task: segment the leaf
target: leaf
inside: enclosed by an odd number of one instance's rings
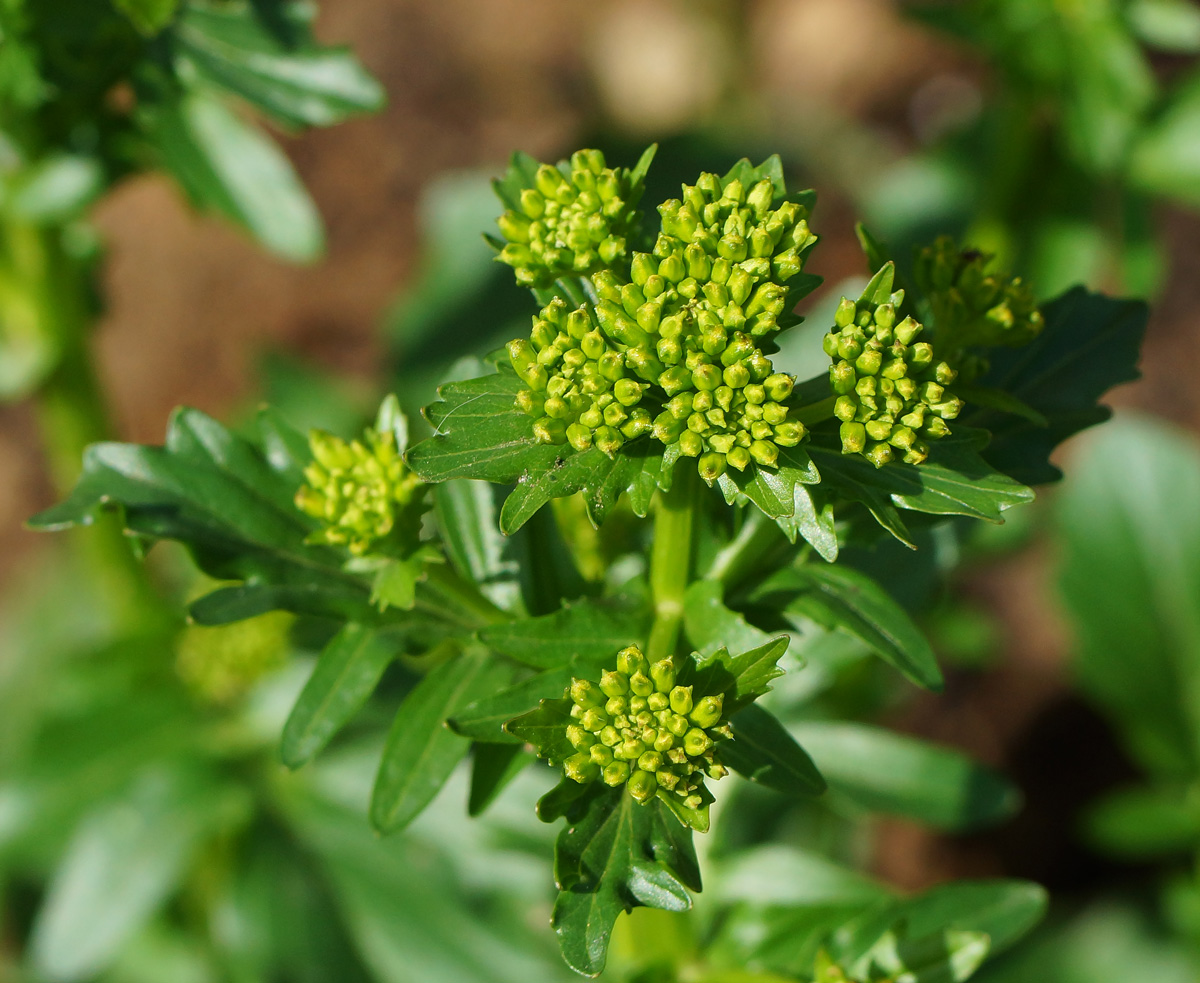
[[[751,781],[790,795],[818,795],[825,791],[826,783],[808,755],[772,714],[754,703],[738,711],[730,720],[734,740],[719,744],[720,760]]]
[[[124,14],[132,22],[139,32],[146,36],[153,36],[160,32],[174,18],[180,0],[114,0],[114,6]]]
[[[509,554],[505,538],[499,531],[493,488],[487,482],[464,479],[454,479],[434,486],[433,495],[440,537],[452,564],[461,575],[478,585],[482,593],[502,609],[510,610],[520,605],[519,566]]]
[[[30,946],[33,964],[39,972],[55,980],[76,980],[101,972],[178,886],[203,838],[246,803],[186,764],[147,770],[123,796],[90,812],[80,823],[53,877],[47,895],[33,927]]]
[[[323,47],[313,43],[308,22],[311,15],[302,4],[286,4],[278,23],[269,25],[252,2],[217,3],[190,0],[173,34],[177,71],[194,76],[243,99],[272,118],[294,125],[330,126],[358,113],[377,110],[385,103],[383,89],[347,49]]]
[[[818,554],[829,563],[835,562],[839,552],[839,547],[833,505],[827,501],[819,509],[811,491],[801,483],[794,486],[794,507],[792,516],[778,517],[774,520],[790,541],[795,544],[797,533],[816,550]]]
[[[776,664],[787,648],[790,640],[788,636],[781,635],[757,647],[733,657],[723,648],[695,664],[696,674],[702,681],[699,692],[725,691],[726,696],[722,716],[729,717],[768,691],[770,681],[782,675],[783,671]]]
[[[917,739],[858,724],[803,723],[789,727],[790,732],[808,752],[833,792],[869,810],[908,817],[936,828],[957,831],[993,824],[1010,816],[1019,805],[1020,795],[1007,781],[958,752],[936,746]]]
[[[689,642],[702,654],[709,655],[722,648],[740,650],[758,647],[770,641],[769,635],[746,621],[744,617],[725,606],[723,602],[724,589],[720,581],[705,581],[694,582],[686,591],[684,601],[684,628]]]
[[[1184,789],[1132,787],[1112,792],[1090,807],[1086,822],[1088,840],[1104,851],[1124,859],[1145,859],[1192,851],[1200,841],[1200,811]]]
[[[362,707],[376,687],[384,671],[397,653],[396,641],[363,624],[349,623],[344,626],[326,646],[290,713],[283,730],[280,753],[284,764],[293,769],[302,766],[328,744],[330,740]]]
[[[861,221],[855,224],[855,232],[868,263],[869,270],[873,276],[892,260],[888,247],[875,238]]]
[[[199,89],[181,93],[164,88],[154,93],[147,92],[140,105],[143,129],[166,170],[173,175],[196,207],[219,213],[248,230],[264,247],[293,262],[311,262],[320,256],[325,246],[322,224],[315,206],[285,155],[259,131],[236,116],[217,99]]]
[[[1064,554],[1060,583],[1076,639],[1076,672],[1083,690],[1118,727],[1124,741],[1144,768],[1167,779],[1191,779],[1200,767],[1200,714],[1195,694],[1200,693],[1200,545],[1200,449],[1192,438],[1155,421],[1133,417],[1114,421],[1088,440],[1056,503],[1056,522]]]
[[[1021,417],[986,409],[969,408],[961,422],[992,431],[992,440],[982,453],[988,464],[1030,486],[1060,479],[1062,473],[1048,461],[1052,450],[1068,437],[1109,417],[1111,411],[1097,401],[1112,387],[1138,378],[1137,362],[1148,313],[1144,302],[1113,299],[1076,287],[1042,307],[1046,326],[1032,343],[1016,350],[999,349],[990,353],[991,368],[979,384],[1009,394],[1046,419],[1048,426],[1040,427]]]
[[[799,486],[820,482],[821,477],[806,451],[798,447],[782,449],[779,456],[779,467],[766,469],[755,464],[743,472],[725,472],[718,478],[718,485],[728,503],[748,499],[768,516],[775,519],[785,519],[794,516]]]
[[[463,708],[450,719],[449,724],[455,732],[480,742],[519,743],[523,739],[504,729],[504,725],[543,700],[562,697],[571,681],[572,673],[569,668],[561,667],[542,672],[496,693],[487,695]]]
[[[936,692],[941,692],[944,682],[931,646],[908,615],[879,584],[865,574],[843,566],[809,563],[779,571],[760,586],[753,596],[756,602],[809,618],[828,629],[841,629],[859,638],[877,654],[915,684]]]
[[[450,659],[431,670],[403,701],[389,731],[372,794],[369,815],[373,827],[382,833],[391,833],[403,828],[429,804],[469,749],[469,741],[449,729],[445,723],[457,710],[505,683],[510,671],[487,653],[475,652]]]
[[[584,667],[593,664],[607,667],[620,649],[644,641],[649,627],[647,613],[628,611],[603,602],[584,599],[565,605],[555,613],[536,618],[521,619],[490,626],[479,631],[479,639],[490,647],[532,668],[547,669],[569,665]]]
[[[481,815],[503,790],[535,758],[522,746],[491,743],[475,744],[467,811],[472,818]]]
[[[618,914],[639,905],[686,912],[692,905],[687,889],[700,890],[690,838],[679,838],[669,827],[679,828],[672,819],[664,819],[657,798],[642,806],[622,790],[593,784],[557,839],[555,851],[555,874],[560,889],[551,919],[565,959],[574,970],[586,976],[597,976],[604,968],[611,931]]]
[[[533,746],[541,756],[555,765],[576,752],[566,737],[566,726],[571,723],[570,711],[571,701],[563,698],[541,699],[537,707],[510,720],[504,726],[505,732]]]
[[[222,588],[204,595],[189,606],[189,617],[195,624],[207,626],[224,625],[277,610],[341,620],[372,620],[375,613],[369,602],[369,592],[360,585],[344,582],[328,582],[306,585],[275,585],[258,583]]]

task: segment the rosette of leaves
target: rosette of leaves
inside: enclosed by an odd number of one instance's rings
[[[843,454],[860,453],[879,468],[901,455],[906,464],[922,464],[927,458],[930,450],[924,438],[937,440],[951,433],[946,421],[957,418],[963,403],[947,389],[957,374],[948,362],[937,360],[933,345],[920,339],[924,326],[909,315],[896,323],[905,296],[902,289],[891,293],[883,304],[875,301],[888,290],[891,271],[889,264],[870,282],[857,302],[843,298],[835,314],[836,327],[825,336],[822,347],[833,360],[829,374],[830,386],[836,397],[832,411],[839,421]]]
[[[692,831],[707,832],[712,794],[703,780],[720,778],[730,770],[795,795],[820,794],[826,785],[809,757],[772,715],[754,703],[783,671],[776,667],[789,642],[781,636],[736,656],[721,648],[706,658],[695,654],[649,663],[637,645],[623,648],[595,678],[573,677],[557,698],[542,699],[537,707],[506,722],[503,731],[533,746],[540,756],[563,768],[564,780],[537,803],[542,821],[569,820],[556,843],[555,871],[560,890],[552,918],[567,963],[587,976],[603,970],[612,925],[619,913],[640,905],[678,911],[692,907],[689,892],[702,888],[691,839]]]
[[[597,270],[628,261],[628,254],[641,217],[638,206],[644,190],[644,180],[657,148],[651,145],[633,168],[608,168],[603,153],[594,149],[579,150],[556,166],[540,163],[523,153],[514,154],[506,177],[492,183],[497,195],[509,208],[496,220],[505,241],[489,239],[499,251],[496,259],[512,267],[518,285],[537,289],[551,286],[556,279],[589,275]]]

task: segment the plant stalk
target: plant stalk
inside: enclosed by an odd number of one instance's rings
[[[462,611],[468,615],[472,623],[479,627],[511,621],[512,615],[498,607],[480,593],[476,587],[461,578],[447,563],[428,563],[425,568],[427,587],[438,597],[449,604],[452,610]]]
[[[647,656],[652,662],[673,656],[678,642],[684,614],[684,597],[691,580],[693,553],[695,511],[700,489],[700,476],[684,461],[678,470],[670,490],[659,494],[655,518],[650,570],[650,585],[655,614],[648,641]]]

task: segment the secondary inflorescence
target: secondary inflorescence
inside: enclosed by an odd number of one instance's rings
[[[830,368],[830,385],[836,397],[833,414],[842,421],[840,431],[843,453],[860,453],[878,467],[900,457],[909,464],[919,464],[927,458],[929,449],[926,439],[937,439],[951,432],[946,421],[956,418],[964,404],[946,389],[957,373],[946,361],[936,361],[932,344],[918,340],[924,327],[910,316],[897,323],[894,302],[877,305],[843,298],[835,315],[836,328],[824,337],[824,350],[834,360]]]
[[[686,808],[697,809],[710,800],[704,778],[720,779],[728,772],[715,755],[719,742],[733,736],[728,724],[722,723],[723,694],[696,696],[693,686],[676,685],[676,668],[669,658],[651,665],[638,647],[632,645],[617,654],[616,669],[604,672],[599,682],[573,678],[566,695],[572,702],[567,738],[577,752],[563,761],[565,775],[581,784],[599,780],[612,787],[627,786],[631,795],[642,804],[657,795],[673,796]]]
[[[731,467],[742,471],[752,464],[776,467],[781,448],[796,447],[807,434],[787,405],[795,380],[776,371],[763,349],[789,320],[788,281],[802,270],[805,255],[817,239],[808,228],[806,207],[791,200],[774,205],[773,181],[765,177],[747,189],[737,178],[724,183],[714,174],[702,174],[695,186],[683,186],[683,197],[660,205],[662,228],[651,253],[634,252],[627,281],[611,269],[599,271],[591,277],[596,297],[593,320],[586,307],[568,314],[564,306],[549,305],[535,320],[532,339],[509,344],[513,365],[529,387],[518,396],[517,405],[537,418],[535,434],[541,442],[569,442],[577,449],[595,445],[611,455],[627,440],[645,433],[695,459],[700,473],[710,483]]]
[[[930,302],[940,350],[949,355],[967,346],[995,346],[1018,347],[1032,341],[1044,328],[1044,317],[1036,306],[1030,286],[1021,279],[987,271],[993,257],[976,250],[961,250],[949,236],[944,236],[917,252],[913,277]]]
[[[406,465],[397,447],[394,434],[389,431],[381,433],[368,429],[362,440],[345,441],[329,433],[314,430],[310,435],[310,445],[314,459],[304,471],[306,482],[296,493],[295,502],[300,510],[321,522],[321,528],[310,535],[309,541],[343,547],[355,556],[362,556],[387,537],[394,536],[404,545],[414,546],[418,540],[426,486]]]
[[[567,173],[546,163],[537,168],[534,186],[520,191],[519,210],[507,210],[497,221],[507,242],[497,258],[512,267],[519,285],[536,288],[549,286],[558,277],[586,275],[599,269],[628,261],[628,240],[635,230],[642,187],[629,168],[607,168],[604,156],[599,150],[580,150],[572,155]]]

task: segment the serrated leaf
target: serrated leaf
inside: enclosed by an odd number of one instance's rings
[[[915,739],[865,725],[814,722],[792,725],[788,729],[811,756],[833,793],[869,810],[908,817],[939,829],[964,830],[991,824],[1009,817],[1020,804],[1019,792],[1003,778],[960,753]]]
[[[822,502],[819,508],[812,491],[801,483],[794,487],[794,510],[791,516],[775,518],[775,522],[788,538],[789,542],[795,543],[798,534],[816,550],[818,554],[830,564],[836,561],[839,551],[835,517],[832,504],[827,501]]]
[[[429,804],[469,749],[470,741],[448,729],[446,722],[457,711],[485,694],[503,686],[511,678],[509,669],[487,653],[473,652],[448,660],[435,668],[408,694],[397,713],[387,738],[372,794],[369,813],[372,825],[382,833],[395,832],[408,824]]]
[[[968,409],[961,422],[992,431],[992,440],[982,453],[989,464],[1023,483],[1040,484],[1057,480],[1062,474],[1048,459],[1055,447],[1074,433],[1107,419],[1111,411],[1098,401],[1112,387],[1138,378],[1139,352],[1148,312],[1144,302],[1112,299],[1077,286],[1044,306],[1045,328],[1033,342],[1019,349],[990,352],[991,367],[979,384],[1010,394],[1045,419],[1048,426],[1038,426],[1027,419],[989,409]]]
[[[296,125],[330,126],[355,114],[379,109],[385,100],[383,90],[348,49],[319,46],[313,42],[302,4],[286,4],[281,23],[265,24],[260,9],[250,2],[216,3],[190,0],[173,34],[176,60],[180,70],[239,97],[279,121]]]
[[[730,716],[768,691],[770,682],[784,673],[776,664],[787,648],[790,641],[789,636],[781,635],[758,647],[734,656],[723,648],[696,663],[697,678],[703,681],[700,686],[700,692],[723,691],[726,695],[723,711],[725,718]]]
[[[488,695],[466,706],[449,720],[450,726],[458,733],[480,742],[519,743],[525,738],[504,729],[504,725],[544,700],[562,697],[570,683],[572,676],[571,668],[561,667],[544,671],[496,693]]]
[[[547,669],[571,665],[583,667],[589,664],[606,665],[614,660],[617,652],[624,647],[644,641],[649,625],[648,613],[619,608],[603,602],[585,599],[565,605],[555,613],[536,618],[520,619],[480,629],[479,637],[485,644],[519,662],[537,669]]]
[[[563,698],[542,699],[537,707],[510,720],[503,726],[506,732],[533,746],[540,756],[554,763],[559,763],[576,751],[567,739],[566,728],[571,722],[570,711],[571,701]]]
[[[734,739],[719,745],[720,760],[751,781],[790,795],[818,795],[825,791],[826,783],[809,756],[772,714],[757,704],[751,704],[738,711],[730,720]]]
[[[943,687],[943,677],[930,644],[905,611],[883,588],[868,576],[844,566],[805,564],[778,572],[759,587],[754,596],[756,602],[810,618],[827,629],[841,629],[854,635],[915,684],[937,692]]]
[[[568,825],[557,837],[555,852],[555,875],[560,889],[551,919],[565,959],[574,970],[586,976],[597,976],[604,969],[611,930],[618,915],[637,906],[651,906],[679,912],[692,907],[687,888],[700,889],[689,836],[681,839],[668,825],[680,829],[673,819],[664,819],[657,798],[642,806],[623,790],[594,784],[568,815]]]
[[[775,519],[792,517],[795,511],[797,486],[820,483],[821,477],[807,452],[799,447],[780,450],[778,468],[766,468],[753,464],[743,472],[727,471],[719,477],[718,485],[729,504],[744,499],[752,502],[768,516]]]
[[[397,653],[397,641],[365,625],[350,623],[344,626],[325,647],[314,670],[293,706],[283,730],[280,751],[283,762],[290,768],[299,768],[325,747],[332,738],[361,708],[374,690],[388,665]]]

